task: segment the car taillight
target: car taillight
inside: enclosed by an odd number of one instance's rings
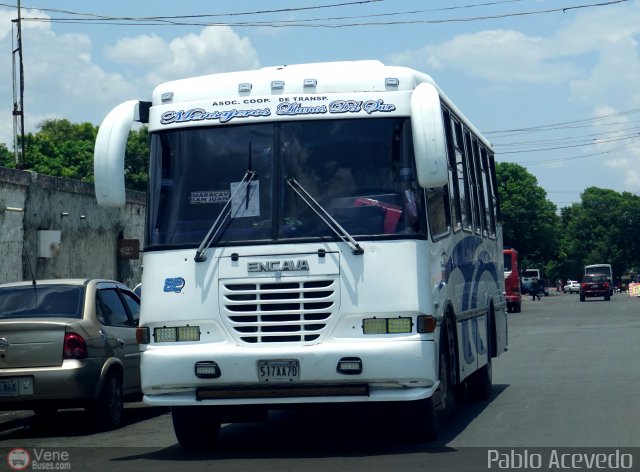
[[[82,336],[78,334],[74,333],[66,333],[64,338],[63,357],[65,359],[83,359],[87,357],[87,350],[86,343]]]

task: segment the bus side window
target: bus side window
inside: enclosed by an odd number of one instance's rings
[[[430,232],[433,239],[437,239],[448,234],[451,230],[451,214],[449,204],[449,193],[446,184],[444,187],[434,188],[430,188],[426,190],[427,200],[427,212]]]
[[[491,177],[491,169],[489,163],[489,158],[485,148],[481,146],[481,156],[482,176],[484,191],[485,221],[485,227],[488,229],[489,237],[495,237],[495,215],[494,208],[497,202],[495,197],[493,194],[493,187]]]
[[[472,196],[469,184],[468,156],[466,152],[464,141],[462,123],[452,116],[451,124],[453,128],[453,134],[455,150],[455,164],[460,208],[463,228],[469,231],[472,231]]]
[[[467,160],[469,168],[471,198],[473,209],[473,216],[474,228],[477,234],[482,234],[482,223],[483,221],[480,214],[480,209],[483,202],[481,204],[478,181],[478,175],[476,170],[478,161],[476,157],[476,145],[475,138],[471,138],[469,131],[465,129],[465,146],[467,154]]]
[[[458,184],[458,174],[457,170],[455,146],[452,128],[452,120],[449,110],[443,107],[442,110],[445,134],[447,146],[449,177],[448,191],[449,195],[453,230],[457,231],[462,228],[462,224],[463,218],[462,214],[460,188]]]

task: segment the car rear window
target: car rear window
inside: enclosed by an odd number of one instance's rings
[[[32,286],[10,287],[0,288],[0,319],[17,318],[53,317],[74,318],[82,318],[84,287],[64,285],[34,285]]]
[[[607,280],[605,275],[596,275],[590,274],[592,275],[586,275],[584,279],[584,282],[604,282]]]

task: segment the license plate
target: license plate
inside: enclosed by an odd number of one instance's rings
[[[16,377],[14,378],[8,378],[0,379],[0,397],[16,397],[20,395],[33,395],[33,377]]]
[[[262,360],[258,362],[258,373],[259,381],[264,382],[287,382],[299,380],[299,362],[296,360]]]
[[[18,383],[15,379],[12,378],[8,379],[4,379],[0,380],[0,397],[7,397],[18,396]]]

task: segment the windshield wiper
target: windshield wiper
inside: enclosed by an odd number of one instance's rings
[[[361,255],[365,252],[355,239],[349,234],[347,230],[340,225],[318,201],[313,198],[295,178],[290,178],[285,181],[294,191],[320,218],[340,239],[352,247],[352,253],[355,255]]]
[[[218,233],[222,227],[222,223],[228,218],[231,213],[231,205],[234,200],[235,195],[245,191],[243,199],[237,207],[236,212],[240,211],[242,204],[246,202],[248,206],[250,194],[250,185],[256,175],[256,172],[251,170],[247,170],[240,183],[232,193],[229,199],[223,207],[204,239],[198,248],[194,257],[194,262],[203,262],[207,260],[205,252],[216,238]]]

